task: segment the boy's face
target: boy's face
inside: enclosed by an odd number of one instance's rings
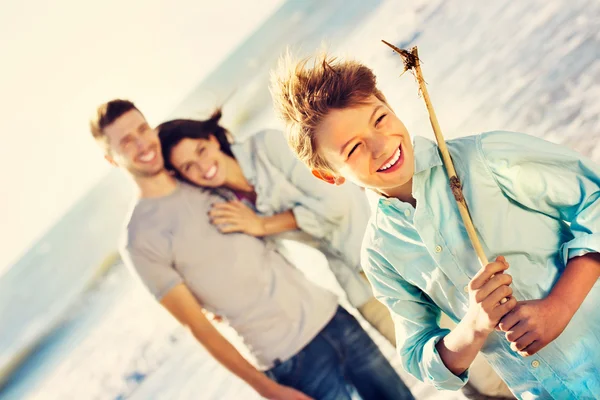
[[[411,184],[414,171],[414,159],[412,143],[406,128],[389,107],[374,96],[370,96],[365,103],[355,107],[331,111],[316,129],[316,148],[339,177],[335,177],[332,183],[342,183],[345,178],[363,187],[392,196],[401,188]],[[316,175],[327,176],[325,171],[314,171]]]
[[[150,127],[142,114],[138,111],[134,109],[125,113],[104,129],[108,146],[108,153],[105,157],[114,165],[125,168],[134,176],[139,177],[149,177],[157,175],[164,171],[164,166],[159,139],[156,131]]]

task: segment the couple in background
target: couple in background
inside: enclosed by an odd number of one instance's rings
[[[91,124],[92,135],[105,152],[105,159],[129,173],[138,188],[138,195],[131,211],[121,249],[124,260],[137,274],[151,293],[175,318],[188,327],[201,344],[223,365],[250,385],[262,396],[269,399],[350,399],[357,393],[364,399],[412,399],[412,395],[378,348],[354,317],[339,305],[335,295],[309,281],[276,250],[270,238],[287,233],[324,251],[336,277],[352,303],[376,326],[391,326],[389,312],[373,298],[359,267],[359,247],[368,218],[364,195],[357,187],[335,188],[317,180],[293,155],[280,132],[269,131],[260,133],[243,143],[230,143],[227,133],[219,124],[220,113],[205,121],[179,120],[166,122],[154,130],[133,103],[125,100],[114,100],[100,106]],[[219,316],[236,330],[252,357],[248,361],[222,336],[207,317],[207,311]]]

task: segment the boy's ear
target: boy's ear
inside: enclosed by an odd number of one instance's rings
[[[112,166],[118,167],[118,165],[114,159],[108,154],[105,154],[104,157]]]
[[[312,174],[319,179],[326,182],[330,184],[339,185],[343,184],[345,182],[345,178],[336,176],[328,172],[315,169],[312,169]]]

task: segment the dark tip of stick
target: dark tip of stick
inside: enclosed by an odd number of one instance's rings
[[[410,52],[407,50],[401,49],[395,46],[384,40],[381,41],[391,48],[400,55],[403,61],[405,67],[405,71],[413,69],[416,67],[418,59],[416,50],[415,46]]]

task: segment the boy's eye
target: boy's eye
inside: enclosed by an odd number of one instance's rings
[[[204,150],[204,147],[199,147],[196,149],[196,153],[199,155],[201,155]]]
[[[387,114],[383,114],[376,120],[375,125],[376,128],[382,120],[387,116]]]
[[[351,150],[348,155],[348,159],[351,156],[358,147],[360,144],[361,143],[357,143]]]

